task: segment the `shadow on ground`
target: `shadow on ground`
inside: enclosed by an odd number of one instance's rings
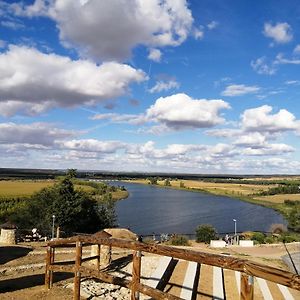
[[[0,264],[4,264],[12,260],[25,256],[30,252],[32,251],[32,249],[27,247],[11,246],[2,246],[4,247],[0,247]]]
[[[0,293],[10,292],[23,289],[29,288],[40,285],[44,285],[45,277],[44,273],[42,274],[38,274],[25,276],[11,279],[1,280],[0,283]],[[53,283],[57,282],[74,277],[74,273],[55,273],[53,277]]]

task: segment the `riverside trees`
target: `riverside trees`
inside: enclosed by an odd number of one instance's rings
[[[74,185],[70,176],[66,176],[58,183],[51,187],[45,188],[33,195],[28,201],[24,202],[22,207],[9,218],[21,228],[30,228],[35,227],[48,232],[51,228],[51,223],[52,215],[56,216],[56,223],[64,231],[68,233],[77,232],[92,233],[97,231],[106,227],[113,227],[116,219],[114,208],[114,203],[111,197],[104,197],[102,201],[96,202],[90,194],[82,190],[74,189]]]

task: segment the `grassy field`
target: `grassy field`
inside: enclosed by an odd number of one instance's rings
[[[262,196],[256,197],[255,194],[266,191],[270,188],[277,186],[275,185],[269,185],[247,184],[225,183],[219,183],[191,180],[171,180],[170,183],[173,188],[194,190],[195,191],[202,191],[218,195],[230,196],[247,200],[257,203],[268,204],[266,203],[275,204],[279,204],[284,202],[284,200],[300,200],[300,194],[284,194],[268,196]],[[134,182],[144,184],[148,184],[148,180],[144,179],[140,179],[131,181],[129,182]],[[158,186],[164,186],[164,181],[158,181]],[[180,188],[181,183],[184,183],[184,188]]]
[[[38,181],[24,181],[12,180],[14,181],[8,180],[10,181],[0,181],[0,197],[18,197],[29,196],[43,188],[51,186],[55,183],[51,180],[42,181],[44,180]]]
[[[42,180],[38,181],[26,180],[10,180],[6,181],[0,181],[0,198],[3,197],[14,197],[12,198],[21,197],[28,197],[42,189],[48,187],[52,186],[56,183],[55,182],[54,180]],[[83,186],[75,185],[76,190],[77,189],[81,189],[88,192],[93,190],[93,188],[89,186]]]
[[[255,200],[268,201],[266,202],[277,203],[284,203],[285,200],[298,201],[300,201],[300,194],[278,194],[276,195],[270,195],[266,196],[254,197]]]

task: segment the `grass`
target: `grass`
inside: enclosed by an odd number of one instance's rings
[[[284,203],[285,200],[298,201],[300,201],[300,194],[278,194],[276,195],[270,195],[266,196],[254,197],[254,199],[259,200],[265,201],[273,203]]]
[[[55,181],[44,180],[46,181],[24,181],[12,180],[14,181],[8,180],[10,181],[0,181],[0,197],[28,197],[42,189],[48,187],[53,186],[54,182]]]
[[[44,188],[53,186],[54,185],[56,181],[52,180],[42,180],[38,181],[28,180],[9,180],[7,181],[0,181],[0,198],[5,198],[28,197]],[[81,189],[87,192],[91,192],[94,188],[87,186],[75,185],[75,189]]]

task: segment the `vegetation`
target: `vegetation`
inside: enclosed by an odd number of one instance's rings
[[[208,224],[202,224],[204,225],[199,225],[196,229],[196,242],[200,242],[209,243],[211,239],[212,240],[213,240],[217,238],[217,232],[215,228],[212,225]]]
[[[76,190],[70,177],[65,177],[62,181],[51,187],[45,188],[33,195],[28,201],[22,202],[21,206],[11,214],[9,219],[21,228],[31,228],[35,227],[41,230],[50,232],[51,228],[52,215],[55,215],[55,222],[64,231],[68,233],[79,232],[92,233],[106,227],[110,227],[114,226],[115,220],[114,204],[111,197],[107,197],[101,202],[96,201],[86,192],[82,190]]]
[[[182,235],[174,235],[174,237],[173,235],[169,241],[170,244],[176,246],[189,246],[189,241],[187,237]]]
[[[157,185],[158,184],[157,180],[158,182],[158,178],[156,177],[150,177],[147,179],[149,184],[153,185]]]

